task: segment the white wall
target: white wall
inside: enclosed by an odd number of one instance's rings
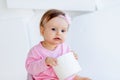
[[[24,67],[27,50],[29,46],[28,47],[28,42],[26,38],[25,31],[23,23],[20,19],[0,19],[0,37],[1,35],[0,40],[0,64],[1,62],[0,69],[1,73],[0,74],[0,80],[9,80],[7,79],[14,80],[25,80],[26,76],[26,72]]]
[[[31,10],[15,9],[8,9],[6,8],[6,4],[5,0],[0,0],[0,64],[1,62],[0,67],[0,80],[26,80],[26,72],[25,68],[24,64],[25,66],[25,61],[29,48],[29,42],[27,34],[27,29],[26,25],[27,27],[26,21],[28,21],[28,19],[32,14]]]
[[[120,62],[119,64],[120,58],[120,6],[116,6],[116,7],[111,8],[104,10],[103,10],[89,14],[84,15],[77,17],[73,20],[73,24],[71,26],[69,36],[71,46],[79,55],[79,61],[82,67],[83,67],[83,71],[79,73],[84,76],[88,76],[92,78],[94,80],[120,80]]]
[[[119,5],[120,4],[120,0],[95,0],[96,6],[96,7],[98,10],[105,9],[106,7],[106,9],[111,7],[114,6]]]

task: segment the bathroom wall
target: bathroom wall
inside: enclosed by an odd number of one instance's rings
[[[70,40],[69,42],[71,45],[72,49],[73,49],[78,53],[79,57],[79,61],[83,69],[80,73],[81,75],[90,77],[94,80],[120,80],[120,75],[119,77],[120,71],[120,62],[119,64],[120,58],[120,21],[120,6],[118,5],[116,5],[116,6],[102,10],[98,11],[88,14],[77,17],[73,20],[73,23],[70,28],[69,39]]]

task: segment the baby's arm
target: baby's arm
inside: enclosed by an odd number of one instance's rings
[[[29,52],[27,59],[26,60],[26,65],[25,63],[26,69],[28,72],[29,73],[33,75],[35,75],[40,73],[48,69],[50,67],[48,66],[47,66],[45,61],[46,59],[46,57],[42,56],[39,52],[33,49]]]

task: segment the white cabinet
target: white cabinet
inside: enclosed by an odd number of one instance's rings
[[[74,10],[89,11],[94,11],[95,9],[95,0],[59,0],[61,1],[57,0],[7,0],[7,4],[8,8],[23,8],[27,9],[25,8],[30,9],[46,9],[55,8],[65,10]]]

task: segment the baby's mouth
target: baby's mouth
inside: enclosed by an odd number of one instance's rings
[[[53,39],[55,40],[62,40],[58,37],[56,38]]]

